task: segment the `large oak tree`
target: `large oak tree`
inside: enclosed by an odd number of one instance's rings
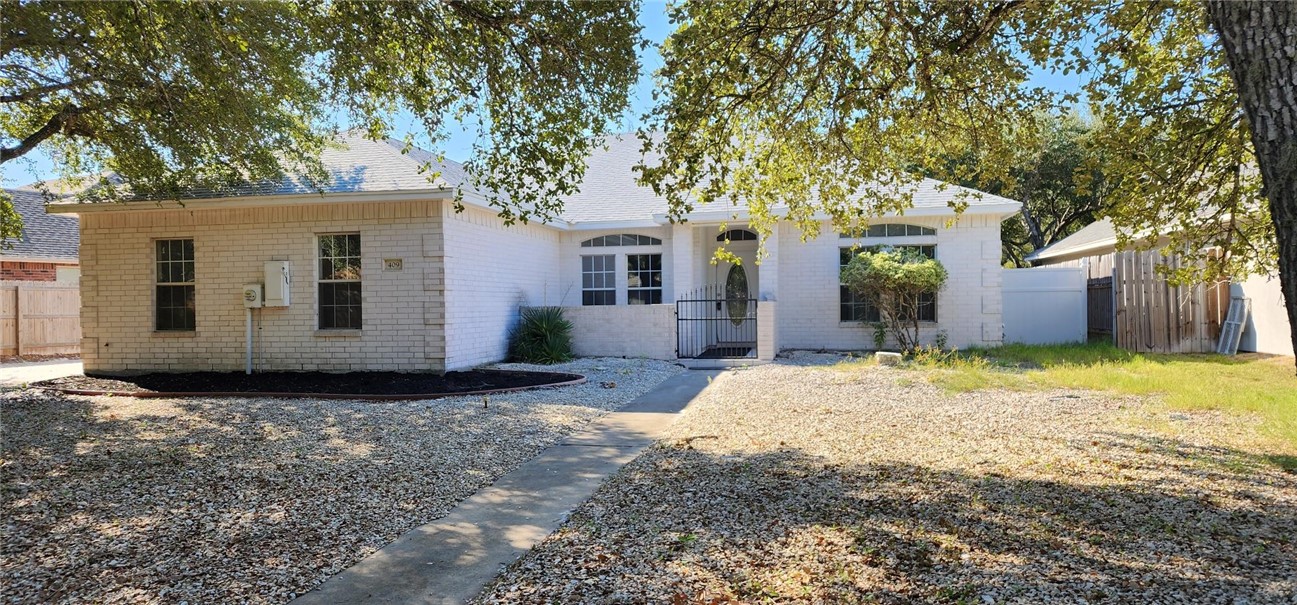
[[[1205,261],[1199,277],[1272,270],[1277,263],[1297,342],[1297,48],[1297,2],[1279,2],[915,2],[682,1],[669,9],[677,28],[664,45],[658,104],[648,117],[646,146],[661,146],[662,163],[644,167],[644,180],[668,198],[677,217],[699,202],[742,198],[752,211],[754,228],[768,230],[779,207],[810,236],[826,215],[838,230],[855,230],[878,214],[906,209],[915,166],[934,166],[941,158],[972,157],[956,180],[1004,180],[1018,153],[1041,138],[1032,117],[1083,99],[1027,85],[1032,71],[1043,67],[1086,75],[1085,98],[1104,122],[1105,173],[1123,185],[1109,192],[1109,208],[1128,239],[1154,232],[1169,233],[1176,249]],[[331,134],[334,107],[378,137],[388,132],[395,111],[411,111],[435,142],[451,124],[471,123],[479,134],[472,167],[507,220],[552,216],[583,170],[585,155],[621,112],[638,71],[636,3],[481,1],[346,3],[306,0],[290,3],[95,3],[0,0],[0,161],[7,164],[40,147],[54,156],[65,175],[114,171],[139,195],[170,196],[191,185],[215,188],[290,171],[325,179],[314,158]],[[12,208],[0,203],[0,235],[15,235]]]
[[[0,5],[0,163],[9,164],[40,147],[53,157],[65,177],[113,172],[128,184],[131,196],[173,197],[189,186],[219,190],[237,182],[276,177],[285,171],[318,182],[326,178],[316,158],[333,133],[338,114],[380,138],[392,130],[394,116],[408,110],[435,144],[461,123],[477,129],[471,165],[484,190],[500,193],[494,201],[508,220],[553,216],[557,198],[579,182],[593,138],[606,132],[621,115],[638,72],[639,31],[636,2],[441,1],[352,3],[303,0],[296,2],[43,2],[4,0]],[[7,202],[4,235],[15,236],[12,208]],[[99,195],[118,195],[122,188],[98,188]]]
[[[758,230],[767,230],[780,213],[798,224],[806,236],[817,234],[824,217],[838,230],[855,231],[875,216],[908,208],[915,166],[935,166],[950,157],[973,157],[950,178],[970,182],[1007,182],[1016,157],[1040,138],[1036,115],[1086,101],[1105,126],[1094,138],[1107,161],[1103,173],[1121,185],[1108,190],[1106,204],[1127,244],[1148,245],[1148,234],[1167,234],[1175,251],[1201,262],[1199,270],[1173,278],[1195,279],[1273,271],[1277,265],[1295,342],[1297,338],[1297,43],[1297,2],[1174,1],[1124,3],[1095,0],[975,3],[939,0],[918,2],[721,0],[676,3],[668,11],[677,28],[664,44],[659,102],[647,117],[645,147],[658,147],[662,160],[643,166],[643,179],[668,199],[677,218],[699,203],[743,199]],[[1059,95],[1028,83],[1040,68],[1082,76],[1083,93]],[[852,202],[863,194],[868,208]]]
[[[1109,192],[1118,185],[1104,175],[1107,159],[1094,142],[1100,132],[1093,121],[1072,113],[1038,115],[1034,130],[1038,140],[1029,141],[1014,154],[1013,164],[1003,171],[1005,180],[980,178],[979,159],[971,153],[944,159],[938,165],[917,167],[924,175],[1016,200],[1022,203],[1021,213],[1002,224],[1003,258],[1006,266],[1029,267],[1027,257],[1033,252],[1057,242],[1105,215]]]

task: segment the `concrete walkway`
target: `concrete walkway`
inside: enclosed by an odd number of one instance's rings
[[[587,499],[604,480],[648,447],[687,404],[722,374],[717,371],[690,371],[671,377],[649,392],[543,452],[464,501],[443,518],[410,531],[392,543],[293,601],[292,605],[399,604],[460,604],[477,595],[502,569],[558,528],[569,512]]]
[[[17,362],[0,364],[0,389],[6,389],[17,388],[33,382],[80,374],[84,371],[80,360],[57,359],[53,360],[33,362]]]

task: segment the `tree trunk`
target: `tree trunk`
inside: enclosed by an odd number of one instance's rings
[[[1034,251],[1044,248],[1046,244],[1038,221],[1030,209],[1029,198],[1025,197],[1022,199],[1021,216],[1028,232],[1030,242]]]
[[[1290,325],[1291,337],[1297,349],[1297,1],[1272,2],[1212,0],[1205,3],[1211,24],[1218,35],[1248,120],[1262,178],[1264,193],[1268,201],[1278,241],[1279,278]]]

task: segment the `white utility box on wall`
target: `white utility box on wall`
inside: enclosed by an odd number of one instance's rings
[[[259,308],[263,306],[262,288],[261,284],[245,284],[243,287],[243,303],[246,308]]]
[[[264,280],[265,288],[264,305],[268,307],[285,307],[290,305],[291,278],[290,263],[286,261],[267,261],[264,265]]]

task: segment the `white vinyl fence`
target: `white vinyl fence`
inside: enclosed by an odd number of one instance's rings
[[[1076,342],[1085,342],[1087,333],[1087,286],[1086,269],[1082,267],[1044,267],[1023,269],[1004,269],[1002,284],[1004,336],[1005,343],[1046,344]]]

